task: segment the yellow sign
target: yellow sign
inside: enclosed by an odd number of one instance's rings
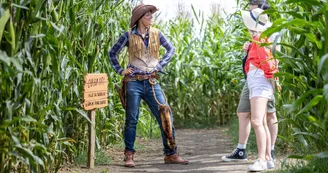
[[[83,98],[83,108],[86,110],[91,110],[96,108],[100,108],[104,107],[108,105],[108,78],[107,74],[87,74],[84,78]]]

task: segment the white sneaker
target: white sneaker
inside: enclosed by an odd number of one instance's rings
[[[274,160],[270,159],[272,160],[267,161],[267,169],[273,169],[275,166]]]
[[[251,171],[263,171],[267,169],[267,161],[265,160],[256,160],[253,165],[249,165],[248,170]]]

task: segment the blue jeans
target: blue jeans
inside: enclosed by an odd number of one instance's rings
[[[125,148],[126,150],[134,152],[134,145],[136,137],[136,127],[138,122],[139,114],[139,109],[141,98],[145,101],[149,107],[152,113],[155,117],[160,127],[164,150],[163,150],[165,155],[171,155],[176,153],[177,147],[173,151],[167,143],[167,139],[162,128],[160,114],[159,110],[159,106],[155,99],[152,90],[152,86],[147,79],[142,81],[128,81],[126,84],[126,112],[125,129],[124,136]],[[165,102],[165,98],[162,92],[160,85],[156,84],[154,88],[156,95],[157,100],[162,104],[166,103]],[[171,118],[173,138],[175,139],[175,129],[173,125],[173,119],[171,113]]]

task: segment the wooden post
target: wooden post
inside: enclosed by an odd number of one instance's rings
[[[91,120],[91,123],[89,123],[89,140],[88,157],[88,168],[94,168],[95,149],[95,113],[96,113],[95,109],[88,112],[89,119]]]
[[[83,102],[82,107],[83,105],[84,110],[88,110],[88,116],[91,122],[88,127],[89,127],[89,141],[88,156],[88,160],[87,167],[90,168],[94,168],[95,150],[95,124],[96,108],[100,108],[104,107],[108,105],[108,78],[107,74],[88,74],[84,76],[83,97]]]

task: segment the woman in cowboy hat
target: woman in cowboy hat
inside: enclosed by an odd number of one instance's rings
[[[169,163],[188,164],[188,161],[179,157],[177,153],[177,148],[175,144],[175,132],[171,110],[168,105],[164,94],[160,86],[156,81],[157,77],[156,72],[160,72],[167,64],[175,53],[175,48],[172,44],[158,29],[151,27],[153,15],[157,10],[156,6],[140,4],[133,9],[132,13],[130,26],[131,30],[129,32],[125,32],[112,47],[109,53],[109,58],[112,66],[117,73],[124,76],[124,80],[126,83],[126,108],[125,106],[126,113],[125,128],[124,135],[125,149],[124,153],[125,157],[125,166],[130,167],[134,167],[135,165],[133,160],[135,151],[134,146],[136,135],[136,126],[138,121],[140,101],[142,99],[147,103],[151,111],[156,118],[161,130],[165,156],[164,159],[165,163]],[[124,46],[128,48],[129,58],[129,63],[127,68],[123,69],[118,62],[117,56]],[[160,60],[159,55],[159,49],[162,45],[166,50],[165,55]]]
[[[249,47],[248,53],[248,57],[244,69],[247,75],[247,83],[249,90],[249,95],[251,107],[251,123],[254,129],[256,135],[256,139],[258,148],[258,160],[256,160],[254,164],[249,166],[249,171],[260,171],[264,170],[268,168],[269,162],[272,162],[271,158],[270,149],[270,134],[268,129],[266,125],[266,118],[265,116],[266,112],[267,102],[274,99],[274,87],[273,83],[274,79],[274,73],[278,72],[278,62],[273,59],[272,55],[271,50],[263,46],[260,46],[260,43],[268,42],[268,40],[264,38],[260,39],[260,34],[267,28],[266,24],[269,22],[267,14],[262,14],[263,10],[259,8],[256,8],[250,11],[242,11],[242,18],[244,23],[248,29],[252,36],[252,42]]]

